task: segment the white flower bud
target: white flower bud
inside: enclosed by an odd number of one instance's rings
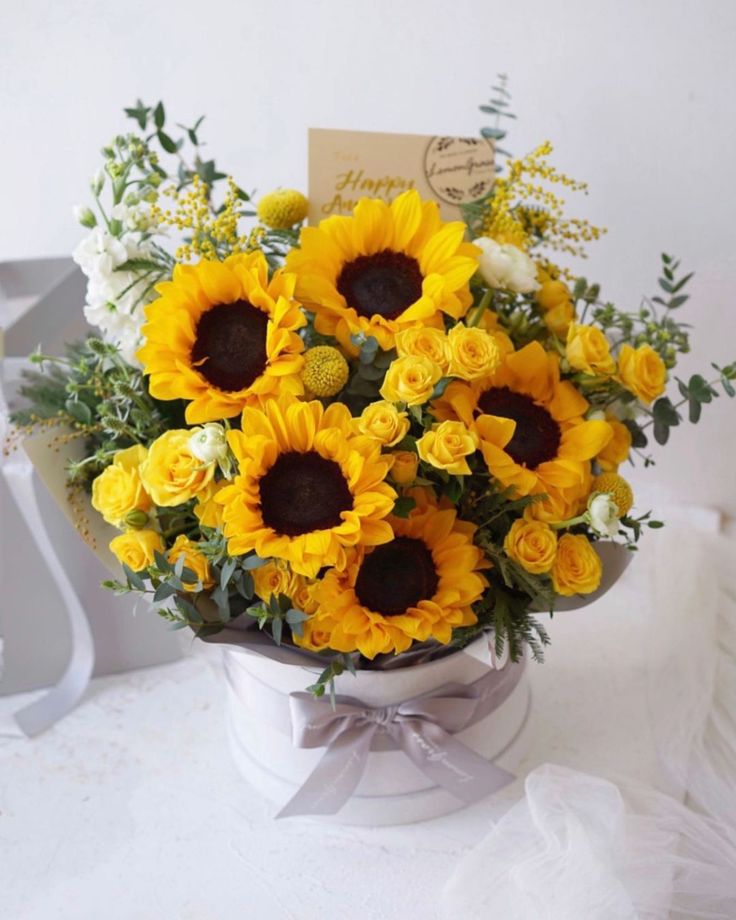
[[[98,169],[95,173],[90,181],[90,187],[93,195],[98,196],[103,188],[105,180],[105,173],[102,169]]]
[[[96,217],[90,208],[76,204],[73,209],[73,213],[76,220],[83,226],[90,228],[94,228],[97,223]]]
[[[227,455],[228,447],[224,427],[217,423],[206,423],[205,425],[193,429],[189,442],[189,448],[193,456],[205,464],[210,464],[224,461]]]
[[[508,290],[517,293],[530,293],[539,289],[540,285],[537,280],[537,267],[533,260],[519,248],[511,244],[500,244],[489,237],[481,237],[473,241],[482,251],[479,262],[479,270],[486,283],[492,288]]]
[[[606,492],[596,492],[591,495],[585,517],[591,528],[599,536],[612,538],[617,535],[619,528],[619,509],[611,494]]]

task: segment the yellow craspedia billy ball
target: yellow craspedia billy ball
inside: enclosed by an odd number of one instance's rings
[[[628,482],[622,477],[615,473],[607,472],[601,474],[594,478],[592,485],[592,492],[602,492],[609,493],[612,497],[617,506],[621,516],[626,515],[631,509],[634,503],[634,498],[632,489]]]
[[[338,349],[331,346],[317,346],[310,349],[305,353],[303,369],[301,375],[303,383],[306,389],[317,397],[324,398],[333,396],[340,392],[347,383],[349,375],[349,366],[344,356]]]
[[[273,191],[261,199],[257,207],[257,213],[260,220],[264,225],[272,229],[288,229],[302,222],[307,217],[308,203],[306,198],[300,191],[289,189]]]

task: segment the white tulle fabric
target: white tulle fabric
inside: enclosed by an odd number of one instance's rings
[[[525,797],[501,819],[485,840],[462,860],[445,892],[445,916],[473,920],[656,920],[672,918],[715,918],[731,920],[736,916],[736,846],[730,842],[721,825],[690,810],[672,798],[645,787],[613,782],[554,765],[544,765],[528,775],[525,785]]]
[[[629,777],[596,776],[548,763],[530,772],[525,783],[525,796],[498,821],[485,839],[462,859],[444,891],[443,916],[473,920],[501,917],[508,920],[732,920],[736,917],[736,542],[723,537],[674,528],[660,539],[653,557],[651,604],[643,605],[648,649],[646,704],[661,775],[656,789]]]
[[[653,576],[653,601],[650,619],[653,655],[648,696],[652,727],[662,770],[677,794],[685,795],[693,806],[736,827],[736,540],[717,535],[702,535],[696,540],[681,531],[658,544]],[[679,550],[673,546],[679,539]]]

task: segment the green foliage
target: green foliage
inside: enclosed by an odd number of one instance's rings
[[[500,142],[505,140],[508,132],[504,126],[503,119],[516,119],[516,115],[512,113],[510,106],[511,102],[511,95],[508,89],[508,79],[506,74],[497,74],[497,84],[491,87],[493,94],[488,102],[479,106],[480,111],[487,115],[493,116],[493,124],[480,129],[480,135],[493,143],[496,157],[510,158],[512,154],[504,148],[500,146]],[[471,236],[478,236],[482,229],[488,206],[488,202],[493,195],[493,189],[486,195],[477,201],[461,205],[461,211],[463,219],[468,226]],[[503,167],[497,160],[495,166],[496,173],[500,173]]]
[[[338,653],[323,670],[315,683],[307,688],[308,692],[312,693],[315,697],[319,698],[325,695],[326,690],[329,690],[329,695],[334,709],[336,701],[334,679],[347,671],[353,674],[356,673],[355,661],[352,655],[344,653]]]
[[[610,303],[595,306],[592,313],[593,320],[606,332],[613,336],[615,349],[626,343],[634,348],[647,343],[659,354],[669,369],[675,366],[678,354],[688,353],[690,349],[688,326],[671,315],[688,300],[689,295],[684,293],[684,289],[693,276],[692,272],[677,278],[680,262],[672,257],[662,254],[662,275],[658,280],[659,287],[672,295],[666,300],[659,296],[644,299],[638,311],[622,311]],[[586,301],[591,305],[595,303],[597,299]]]
[[[511,95],[507,87],[508,79],[506,74],[498,74],[498,84],[492,87],[493,95],[488,103],[484,104],[479,107],[483,113],[494,116],[494,125],[481,128],[480,133],[485,138],[493,141],[496,153],[505,157],[512,156],[508,151],[500,147],[498,142],[503,141],[507,135],[506,129],[502,127],[502,119],[516,119],[516,115],[511,112],[510,107]],[[502,167],[497,163],[495,171],[500,172]]]
[[[736,395],[732,382],[736,377],[736,362],[724,368],[712,364],[719,376],[708,382],[701,374],[693,374],[687,382],[675,377],[682,400],[673,404],[670,398],[666,396],[659,398],[652,406],[650,422],[643,426],[645,428],[652,424],[654,439],[662,446],[669,440],[670,430],[680,424],[682,416],[679,410],[687,406],[689,422],[695,424],[700,420],[703,406],[710,403],[719,396],[718,385],[729,398]]]
[[[620,521],[623,529],[619,532],[624,535],[629,549],[635,549],[634,544],[638,543],[642,533],[642,528],[645,526],[651,529],[658,529],[663,527],[665,523],[651,518],[652,511],[649,511],[637,517],[633,517],[629,515],[622,517]],[[630,535],[627,531],[631,531]]]
[[[30,427],[42,420],[54,419],[86,438],[86,458],[72,465],[69,471],[71,482],[87,484],[108,465],[117,451],[136,444],[148,444],[169,428],[183,425],[183,407],[177,402],[160,403],[148,394],[140,370],[133,368],[124,361],[115,347],[91,336],[84,341],[68,346],[66,357],[60,358],[34,354],[31,359],[41,370],[24,372],[24,382],[19,392],[27,404],[13,414],[12,419],[16,425]]]
[[[351,373],[348,383],[340,395],[340,400],[346,403],[354,416],[358,416],[367,405],[381,398],[379,392],[388,368],[397,355],[395,350],[383,351],[374,337],[361,335],[353,337],[353,343],[360,348],[358,359],[351,362]]]
[[[303,633],[303,624],[308,619],[308,615],[293,607],[291,600],[288,596],[280,594],[271,596],[268,602],[260,601],[247,609],[246,613],[257,620],[259,628],[264,629],[267,625],[276,644],[281,646],[284,636],[284,627],[300,637]]]
[[[178,134],[170,127],[165,131],[166,115],[164,104],[160,101],[153,105],[146,105],[139,99],[135,105],[124,109],[126,115],[135,121],[138,127],[145,137],[138,139],[145,151],[150,151],[149,159],[160,179],[176,179],[178,190],[188,186],[196,175],[211,189],[220,181],[226,178],[227,174],[218,170],[214,160],[203,158],[202,145],[199,132],[205,116],[200,116],[191,127],[178,123],[174,126],[184,133]],[[174,165],[167,170],[161,162],[158,155],[151,147],[155,141],[160,147],[162,152],[176,158]],[[187,142],[193,148],[190,162],[186,159],[182,152],[187,146]],[[251,196],[239,188],[240,200],[249,201]]]

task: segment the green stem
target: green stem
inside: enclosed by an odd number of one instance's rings
[[[683,398],[677,403],[672,406],[676,410],[684,405],[689,402],[689,399]],[[641,430],[644,430],[654,424],[654,416],[652,415],[651,419],[645,424],[640,426]],[[706,384],[710,387],[714,386],[720,382],[721,378],[720,377],[712,380]]]
[[[587,522],[587,514],[583,514],[565,521],[550,523],[550,527],[557,530],[562,529],[567,529],[577,524]]]
[[[474,309],[466,323],[466,327],[474,327],[478,325],[482,317],[492,300],[493,296],[492,290],[487,290],[476,308]]]

